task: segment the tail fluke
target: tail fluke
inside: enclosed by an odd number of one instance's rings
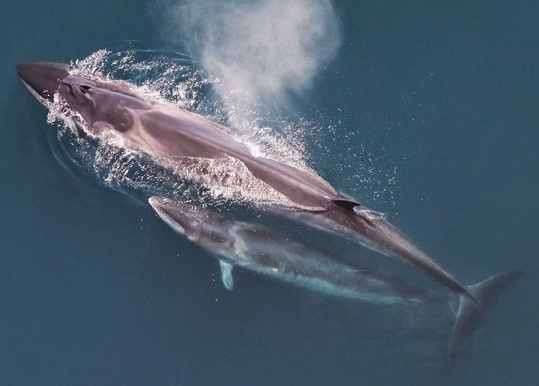
[[[448,350],[448,360],[451,362],[464,346],[467,340],[473,333],[479,325],[484,314],[503,290],[525,273],[521,270],[511,270],[492,276],[478,284],[466,286],[477,303],[465,295],[459,295],[460,303]]]

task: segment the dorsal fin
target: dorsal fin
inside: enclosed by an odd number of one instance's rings
[[[355,201],[347,199],[332,199],[331,201],[344,209],[351,211],[353,211],[354,207],[361,206],[361,204]]]

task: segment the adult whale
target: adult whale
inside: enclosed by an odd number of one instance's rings
[[[157,160],[167,160],[167,166],[174,162],[179,170],[208,161],[233,160],[231,164],[234,168],[246,168],[251,177],[249,181],[240,179],[232,182],[239,196],[248,192],[253,180],[263,184],[264,188],[280,198],[279,203],[268,205],[280,213],[297,218],[326,230],[350,237],[369,247],[412,264],[438,283],[459,294],[478,302],[467,287],[459,282],[399,230],[381,217],[374,214],[358,202],[339,192],[322,179],[312,173],[270,158],[254,156],[246,145],[227,133],[224,127],[201,116],[168,104],[142,97],[127,83],[82,74],[65,64],[42,62],[21,64],[17,66],[18,75],[24,86],[46,107],[51,105],[57,94],[60,100],[76,113],[71,117],[86,134],[104,137],[103,133],[115,133],[114,140],[118,144],[118,135],[122,140],[122,144],[138,150]],[[206,167],[197,167],[197,172],[201,175],[213,173]]]

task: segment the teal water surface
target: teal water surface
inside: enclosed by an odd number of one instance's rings
[[[239,271],[233,293],[223,289],[215,260],[175,234],[142,202],[99,185],[93,176],[69,165],[59,151],[54,127],[46,123],[46,112],[17,81],[16,63],[40,60],[66,62],[82,59],[103,48],[115,53],[136,47],[161,52],[191,52],[193,68],[205,68],[207,77],[220,66],[209,66],[197,36],[182,31],[180,6],[196,3],[213,16],[226,11],[226,21],[247,28],[240,17],[247,1],[233,1],[225,11],[214,2],[74,1],[37,2],[4,0],[5,10],[0,16],[1,78],[0,199],[3,205],[0,223],[0,384],[29,385],[115,384],[168,385],[382,384],[535,385],[539,377],[536,363],[539,358],[537,261],[539,120],[538,25],[539,6],[533,1],[456,3],[344,1],[291,1],[288,15],[276,13],[280,5],[259,8],[268,15],[257,20],[263,41],[292,43],[293,39],[268,39],[267,20],[293,36],[319,20],[310,18],[306,25],[294,22],[318,3],[321,19],[335,17],[324,32],[333,42],[322,39],[293,60],[298,73],[281,64],[287,60],[277,56],[269,67],[292,76],[272,79],[289,85],[260,96],[268,110],[264,119],[279,115],[302,129],[291,137],[300,141],[308,164],[335,186],[371,207],[384,213],[464,283],[474,283],[509,268],[522,268],[528,273],[500,299],[464,353],[449,367],[442,358],[451,325],[433,315],[414,315],[402,310],[339,301]],[[265,73],[264,62],[244,60],[245,73]],[[201,20],[183,8],[194,29]],[[311,68],[306,58],[311,54],[319,59]],[[269,50],[263,50],[261,57],[274,59]],[[269,89],[264,82],[255,91]]]

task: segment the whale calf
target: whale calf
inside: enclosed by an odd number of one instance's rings
[[[331,185],[315,174],[273,159],[253,155],[247,145],[230,135],[224,127],[217,123],[191,112],[162,102],[145,99],[126,83],[79,73],[68,64],[38,62],[19,64],[17,70],[21,83],[47,108],[57,97],[75,113],[71,118],[85,134],[100,136],[104,133],[114,133],[115,142],[120,137],[125,145],[142,152],[156,160],[167,160],[168,164],[174,163],[180,173],[183,168],[194,167],[200,177],[211,177],[207,167],[207,162],[225,161],[225,174],[235,168],[242,168],[251,176],[248,184],[245,179],[234,181],[231,186],[239,196],[247,196],[254,180],[273,197],[278,197],[278,203],[268,204],[271,209],[282,215],[291,217],[322,229],[348,237],[382,253],[411,264],[433,280],[457,294],[463,295],[477,302],[470,290],[451,275],[399,230],[382,217],[376,215],[357,201],[336,190]]]
[[[237,266],[311,290],[334,296],[368,301],[381,304],[390,304],[400,302],[424,302],[443,303],[448,297],[431,290],[425,289],[373,271],[355,260],[350,261],[325,251],[295,240],[289,235],[285,235],[267,227],[252,223],[230,219],[216,212],[168,199],[154,196],[149,198],[149,203],[156,212],[169,226],[192,242],[214,255],[220,262],[223,283],[227,289],[233,290],[232,266]]]
[[[328,295],[365,301],[380,304],[407,304],[422,303],[428,305],[453,304],[455,299],[446,294],[441,294],[367,268],[354,261],[350,261],[292,239],[289,235],[284,235],[262,226],[226,218],[220,214],[179,202],[158,197],[150,197],[149,203],[166,223],[189,240],[214,255],[220,262],[222,281],[227,289],[233,290],[233,266],[237,266],[314,291]],[[494,276],[478,284],[467,287],[480,304],[477,304],[465,295],[458,295],[459,305],[447,352],[450,361],[462,350],[466,342],[479,325],[484,314],[502,291],[524,273],[519,270],[511,270]]]

